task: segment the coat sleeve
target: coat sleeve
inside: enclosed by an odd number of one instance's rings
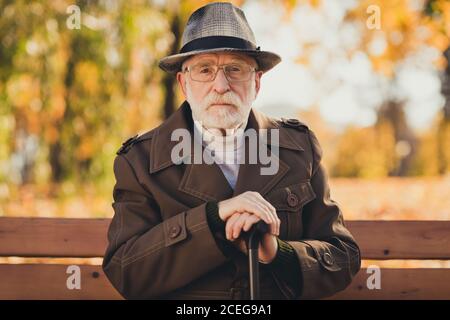
[[[330,296],[348,286],[359,269],[361,261],[359,248],[352,235],[345,226],[342,213],[336,202],[330,199],[330,191],[327,176],[321,161],[322,152],[317,139],[313,132],[309,131],[311,145],[313,153],[313,167],[311,185],[316,196],[314,200],[304,206],[302,216],[304,230],[298,241],[286,241],[292,246],[298,259],[300,277],[298,277],[300,292],[295,298],[308,299],[316,299]],[[295,292],[290,284],[284,280],[284,285],[288,292]]]
[[[113,194],[113,208],[115,212],[108,231],[108,244],[102,266],[105,273],[109,280],[122,296],[128,299],[145,299],[158,298],[186,285],[225,262],[226,258],[217,246],[207,222],[205,204],[185,211],[174,214],[170,219],[162,220],[158,205],[151,193],[141,185],[131,165],[124,155],[118,155],[114,162],[114,171],[116,179]]]

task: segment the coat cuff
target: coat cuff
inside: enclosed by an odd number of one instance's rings
[[[297,295],[299,294],[301,286],[301,273],[298,260],[296,253],[294,249],[288,242],[281,240],[277,237],[278,247],[277,253],[274,259],[269,265],[272,269],[276,276],[284,281],[288,286],[292,288]]]
[[[313,240],[303,240],[301,241],[294,241],[290,242],[295,251],[300,262],[300,268],[303,281],[301,296],[302,299],[316,299],[330,296],[343,289],[350,283],[353,276],[357,271],[357,266],[359,266],[359,256],[355,250],[355,255],[348,253],[348,256],[338,258],[342,259],[338,261],[336,257],[341,252],[335,247],[325,241]]]
[[[208,224],[212,231],[215,232],[219,232],[224,235],[225,233],[225,223],[220,217],[218,211],[218,203],[214,201],[211,201],[206,203],[206,212]]]
[[[208,225],[210,230],[214,237],[214,239],[218,247],[221,251],[224,256],[230,257],[235,249],[231,243],[226,239],[225,234],[225,228],[226,224],[220,217],[218,213],[218,203],[214,201],[206,202],[205,208],[206,216]]]

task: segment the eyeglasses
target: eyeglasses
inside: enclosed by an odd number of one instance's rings
[[[210,82],[215,80],[217,74],[219,69],[222,69],[228,81],[233,82],[237,82],[246,81],[250,80],[252,74],[256,69],[245,63],[233,63],[221,65],[216,65],[209,63],[204,63],[200,62],[192,66],[185,68],[184,72],[189,72],[190,76],[193,81],[204,82]]]

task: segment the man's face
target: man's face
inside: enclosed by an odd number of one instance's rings
[[[186,99],[190,105],[195,119],[199,121],[207,128],[228,129],[237,127],[247,119],[252,104],[256,97],[260,87],[260,79],[262,75],[262,71],[251,72],[249,80],[243,81],[228,81],[224,73],[223,69],[219,69],[217,74],[214,80],[207,82],[199,82],[192,79],[188,72],[178,72],[177,77],[178,82],[181,87]],[[182,67],[182,71],[195,66],[212,65],[221,65],[233,63],[241,64],[255,68],[257,67],[256,61],[251,57],[242,54],[218,53],[212,54],[204,54],[196,55],[185,61]]]

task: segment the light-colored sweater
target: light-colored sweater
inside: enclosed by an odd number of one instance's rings
[[[194,128],[197,132],[197,136],[202,138],[202,143],[211,155],[215,163],[219,166],[228,182],[234,191],[239,171],[239,164],[244,152],[244,132],[247,122],[241,124],[232,134],[228,134],[224,136],[220,135],[214,134],[209,130],[203,127],[199,121],[194,120]]]

